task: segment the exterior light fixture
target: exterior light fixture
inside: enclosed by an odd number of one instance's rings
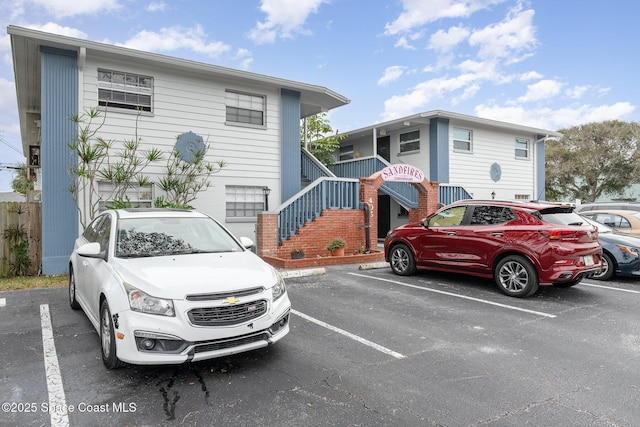
[[[262,188],[262,189],[264,197],[265,209],[265,211],[269,211],[269,208],[268,197],[271,191],[272,190],[268,187],[266,186]]]

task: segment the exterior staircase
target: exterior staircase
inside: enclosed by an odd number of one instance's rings
[[[379,156],[355,159],[337,163],[329,169],[321,163],[306,149],[301,148],[301,191],[289,199],[276,209],[278,213],[278,241],[282,243],[298,233],[299,229],[322,214],[323,209],[361,209],[359,190],[360,186],[359,178],[370,176],[388,166],[388,162]],[[385,182],[379,189],[382,193],[387,194],[407,210],[418,208],[418,193],[414,186],[409,183],[401,182]],[[440,205],[445,205],[461,199],[473,198],[463,187],[441,184],[439,188],[438,201]]]

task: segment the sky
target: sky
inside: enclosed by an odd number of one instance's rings
[[[640,39],[640,26],[636,23],[640,8],[638,0],[560,0],[110,0],[0,0],[0,142],[0,191],[11,191],[12,172],[6,166],[26,161],[22,154],[10,42],[5,27],[14,25],[272,76],[325,87],[350,99],[350,104],[330,111],[328,117],[334,130],[343,132],[430,110],[442,110],[556,131],[586,123],[609,120],[640,121],[640,85],[637,73],[640,57],[635,50]]]

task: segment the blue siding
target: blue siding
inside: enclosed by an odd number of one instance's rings
[[[442,118],[434,118],[430,120],[429,137],[429,145],[430,167],[429,180],[444,183],[449,183],[449,120]]]
[[[281,92],[281,163],[280,167],[281,171],[281,200],[285,201],[300,191],[301,187],[301,159],[300,136],[300,93],[284,89]]]
[[[535,197],[539,200],[546,200],[545,191],[546,180],[545,177],[545,142],[544,138],[536,142],[535,151],[536,166],[535,175],[536,186],[538,193]]]
[[[73,139],[75,128],[69,117],[77,113],[78,91],[78,75],[76,52],[47,48],[41,48],[41,128],[42,206],[42,273],[47,275],[68,273],[68,260],[78,233],[78,219],[76,207],[71,194],[68,190],[70,181],[67,169],[68,162],[76,160],[71,157],[68,145]]]

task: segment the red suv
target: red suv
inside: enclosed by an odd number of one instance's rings
[[[389,233],[384,241],[385,257],[395,274],[402,275],[414,274],[418,268],[462,273],[494,279],[501,291],[512,297],[525,297],[533,295],[541,284],[568,287],[578,284],[582,279],[600,272],[602,250],[598,240],[598,230],[573,211],[571,206],[540,202],[516,202],[465,200],[448,205],[418,224],[408,224],[396,228]]]

